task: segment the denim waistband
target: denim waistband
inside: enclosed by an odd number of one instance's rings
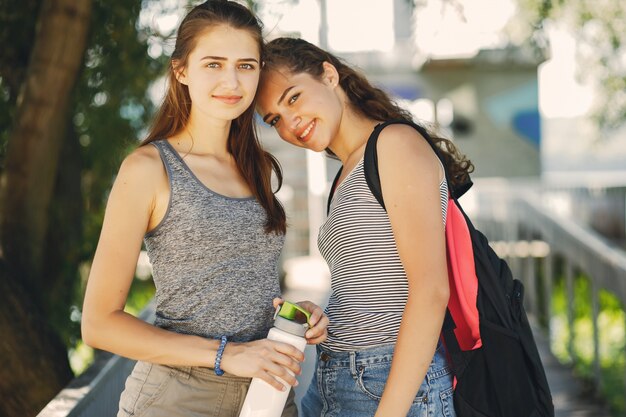
[[[351,363],[363,364],[363,365],[375,363],[391,361],[394,352],[395,344],[388,344],[364,349],[356,351],[332,351],[317,345],[318,357],[318,361],[334,367],[350,367]]]
[[[317,366],[321,368],[348,368],[355,370],[362,366],[385,363],[389,363],[392,361],[395,344],[388,344],[356,351],[343,351],[339,352],[331,351],[320,346],[317,346],[318,356],[318,361]],[[448,366],[445,349],[441,341],[438,344],[435,354],[427,372],[427,378],[437,378],[451,373],[450,367]]]

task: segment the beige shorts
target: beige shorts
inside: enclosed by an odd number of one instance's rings
[[[239,377],[227,374],[217,377],[212,369],[199,367],[173,367],[138,361],[126,381],[125,388],[121,395],[117,417],[183,417],[190,416],[225,417],[238,417],[241,408],[250,384],[250,378]],[[297,411],[294,400],[294,393],[292,388],[289,395],[282,417],[297,417]]]

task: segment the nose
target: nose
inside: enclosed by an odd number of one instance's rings
[[[292,111],[285,115],[285,117],[290,131],[295,132],[302,120],[300,116],[296,113]]]
[[[232,68],[233,69],[229,68],[223,71],[222,76],[222,83],[224,87],[231,89],[235,89],[238,85],[238,75],[236,69]]]

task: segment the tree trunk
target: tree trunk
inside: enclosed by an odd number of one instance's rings
[[[3,255],[10,275],[19,279],[31,295],[39,294],[42,277],[44,245],[48,226],[50,200],[55,183],[61,145],[64,137],[65,121],[68,116],[68,103],[80,69],[86,45],[91,9],[91,0],[44,0],[39,17],[38,28],[26,78],[18,102],[17,115],[7,149],[1,219]]]
[[[81,185],[83,163],[79,141],[71,119],[68,119],[65,138],[59,159],[64,162],[59,165],[56,183],[51,201],[50,218],[44,250],[45,279],[41,286],[45,298],[41,306],[49,323],[60,337],[67,341],[79,334],[78,322],[70,320],[68,312],[71,305],[82,299],[82,283],[79,277],[79,266],[83,252],[83,210],[84,204]]]
[[[67,362],[67,348],[51,329],[39,308],[32,302],[19,284],[7,274],[3,264],[0,264],[0,293],[3,297],[3,301],[0,305],[0,333],[2,337],[0,344],[0,399],[0,417],[13,417],[17,416],[30,417],[35,416],[73,377]]]
[[[57,176],[60,154],[69,116],[68,105],[83,60],[91,14],[91,0],[44,0],[40,11],[33,49],[24,83],[18,101],[16,116],[8,142],[2,190],[0,219],[1,233],[0,293],[3,299],[0,303],[0,359],[0,416],[35,416],[56,393],[65,386],[72,376],[67,357],[66,347],[50,328],[43,307],[45,245],[50,219],[50,205]]]

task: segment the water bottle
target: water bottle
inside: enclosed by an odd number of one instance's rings
[[[279,378],[279,381],[286,387],[286,391],[280,391],[261,379],[257,378],[253,378],[241,410],[239,417],[280,417],[284,409],[291,386]],[[286,301],[277,308],[274,317],[274,326],[270,330],[267,337],[268,339],[290,344],[303,352],[306,345],[305,333],[309,328],[308,321],[310,317],[310,313],[306,311],[299,306]],[[299,322],[305,320],[297,320],[296,316],[298,312],[303,313],[307,320],[303,323]]]

